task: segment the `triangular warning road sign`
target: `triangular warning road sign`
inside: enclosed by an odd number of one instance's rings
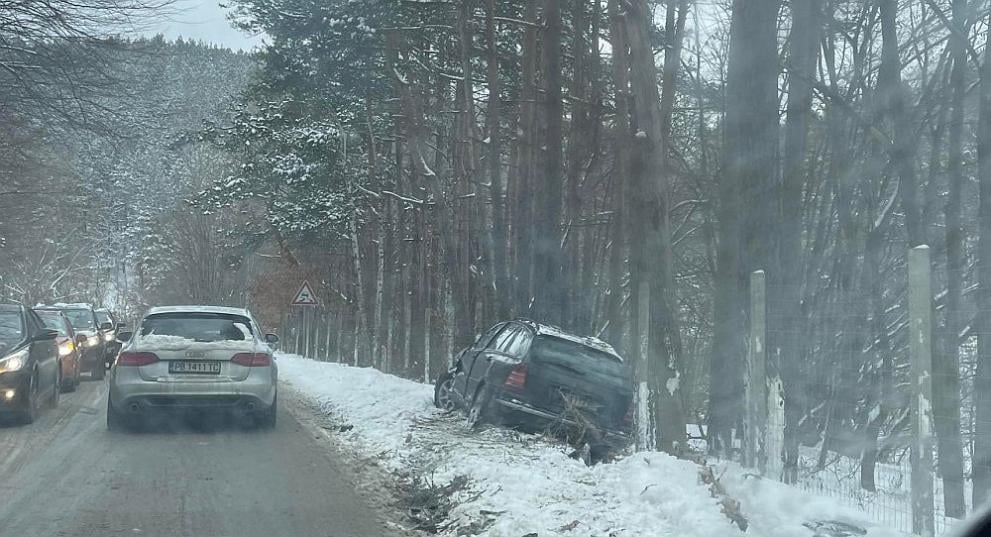
[[[297,292],[291,304],[293,306],[314,306],[318,305],[318,300],[309,283],[304,281],[302,285]]]

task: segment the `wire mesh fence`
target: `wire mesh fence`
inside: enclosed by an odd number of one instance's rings
[[[812,290],[807,282],[799,294],[763,280],[763,273],[755,273],[751,283],[751,306],[744,428],[759,440],[743,438],[740,462],[816,495],[834,498],[869,515],[875,521],[896,530],[924,535],[943,535],[974,509],[975,461],[991,459],[979,453],[990,448],[991,412],[979,410],[985,387],[991,385],[991,368],[983,367],[978,342],[991,334],[981,334],[976,294],[953,280],[964,281],[964,274],[948,272],[945,266],[933,267],[926,247],[911,250],[905,270],[883,282],[880,275],[866,274],[856,286],[828,284]],[[788,298],[801,295],[801,307],[789,310]],[[752,405],[753,398],[766,397],[766,405]]]

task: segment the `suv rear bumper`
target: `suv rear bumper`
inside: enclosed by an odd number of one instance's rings
[[[508,400],[500,398],[495,398],[494,402],[504,409],[514,413],[524,415],[532,421],[538,421],[545,425],[553,423],[562,425],[566,427],[572,427],[579,428],[580,424],[561,415],[543,410],[518,400]],[[622,446],[628,444],[631,439],[629,434],[621,431],[604,429],[600,428],[599,432],[602,436],[605,443],[612,446]]]

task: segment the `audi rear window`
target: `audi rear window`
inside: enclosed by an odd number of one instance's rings
[[[140,336],[172,336],[202,342],[231,341],[244,341],[252,338],[252,329],[250,320],[246,317],[238,315],[200,312],[190,313],[167,313],[152,315],[145,318],[141,326]]]

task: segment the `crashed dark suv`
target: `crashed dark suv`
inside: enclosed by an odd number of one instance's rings
[[[576,431],[590,442],[613,446],[625,444],[628,440],[632,417],[633,381],[630,369],[612,347],[597,339],[572,335],[555,327],[526,320],[517,320],[498,324],[485,333],[471,346],[457,354],[450,369],[435,383],[435,405],[450,410],[460,409],[467,412],[469,425],[486,422],[533,430],[550,430],[572,436]]]

